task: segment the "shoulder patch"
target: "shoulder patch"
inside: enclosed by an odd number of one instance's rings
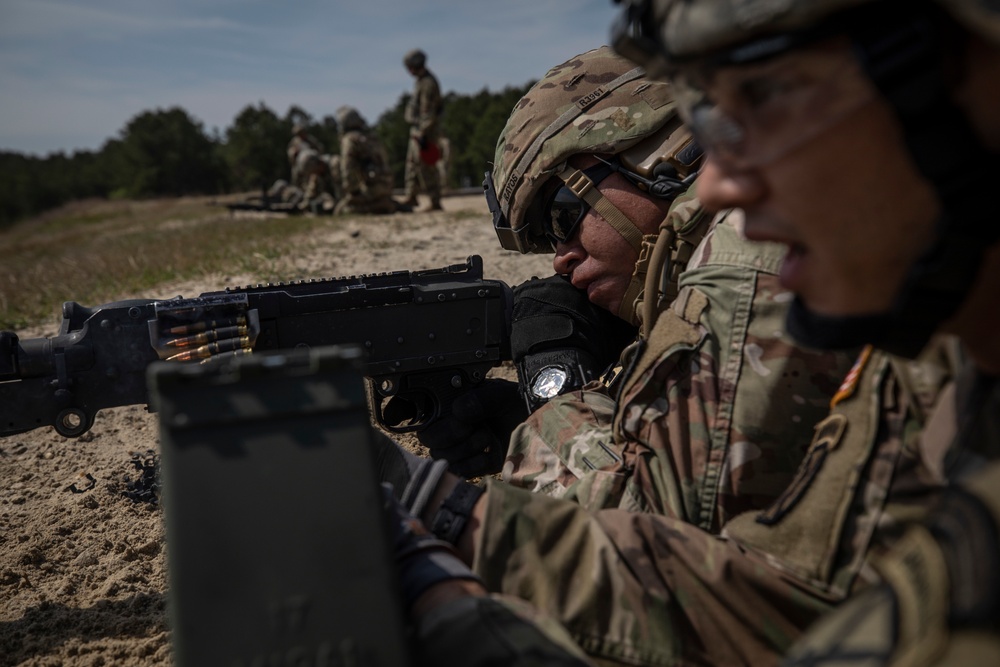
[[[772,525],[780,521],[797,503],[809,487],[822,467],[828,453],[838,447],[847,429],[848,419],[846,415],[837,413],[829,416],[815,427],[813,440],[791,483],[772,505],[757,515],[756,522],[766,525]]]

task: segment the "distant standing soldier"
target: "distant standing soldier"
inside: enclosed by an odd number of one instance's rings
[[[341,135],[341,149],[339,167],[340,188],[343,194],[335,209],[335,213],[393,213],[401,207],[392,197],[392,175],[385,149],[380,140],[355,108],[343,105],[335,112]]]
[[[426,54],[418,48],[406,53],[403,62],[405,67],[416,80],[413,93],[405,112],[405,119],[411,126],[405,169],[405,196],[404,205],[417,206],[417,192],[422,189],[431,199],[429,210],[441,210],[441,189],[439,173],[435,166],[440,158],[439,135],[439,119],[442,109],[441,93],[437,79],[426,67]]]
[[[292,130],[293,135],[289,143],[286,152],[291,168],[291,182],[298,187],[303,187],[302,181],[303,177],[300,171],[302,165],[298,159],[303,150],[307,149],[313,151],[317,154],[325,153],[322,143],[315,137],[307,132],[306,125],[300,121],[295,121]]]

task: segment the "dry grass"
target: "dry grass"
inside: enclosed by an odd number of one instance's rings
[[[288,246],[288,238],[318,225],[331,224],[331,218],[296,217],[278,218],[233,217],[221,204],[238,198],[189,198],[132,202],[87,201],[70,204],[0,232],[0,330],[14,330],[58,317],[62,302],[71,300],[92,306],[131,295],[138,295],[164,282],[202,277],[210,272],[243,273],[257,276],[260,281],[281,280],[287,276],[267,275],[267,268]]]

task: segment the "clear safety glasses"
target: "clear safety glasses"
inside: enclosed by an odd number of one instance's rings
[[[675,70],[671,78],[677,98],[680,114],[706,152],[725,166],[733,168],[751,168],[768,164],[788,154],[843,120],[875,97],[875,92],[850,50],[844,44],[829,44],[825,46],[801,49],[756,63],[710,69],[682,68]]]

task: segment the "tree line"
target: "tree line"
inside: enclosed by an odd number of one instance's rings
[[[258,190],[290,174],[285,150],[294,124],[300,121],[331,152],[338,150],[340,137],[333,115],[315,117],[294,104],[282,116],[262,103],[244,107],[224,131],[206,132],[203,124],[179,107],[141,112],[131,119],[115,138],[108,139],[98,151],[57,152],[42,158],[0,150],[0,228],[78,198],[131,199],[170,196],[222,194]],[[533,83],[520,87],[508,87],[499,92],[481,91],[475,95],[445,94],[441,132],[452,142],[447,187],[479,185],[494,156],[496,140],[513,107]],[[402,186],[409,127],[403,117],[410,94],[404,93],[394,107],[384,112],[373,125],[388,151],[398,188]]]

